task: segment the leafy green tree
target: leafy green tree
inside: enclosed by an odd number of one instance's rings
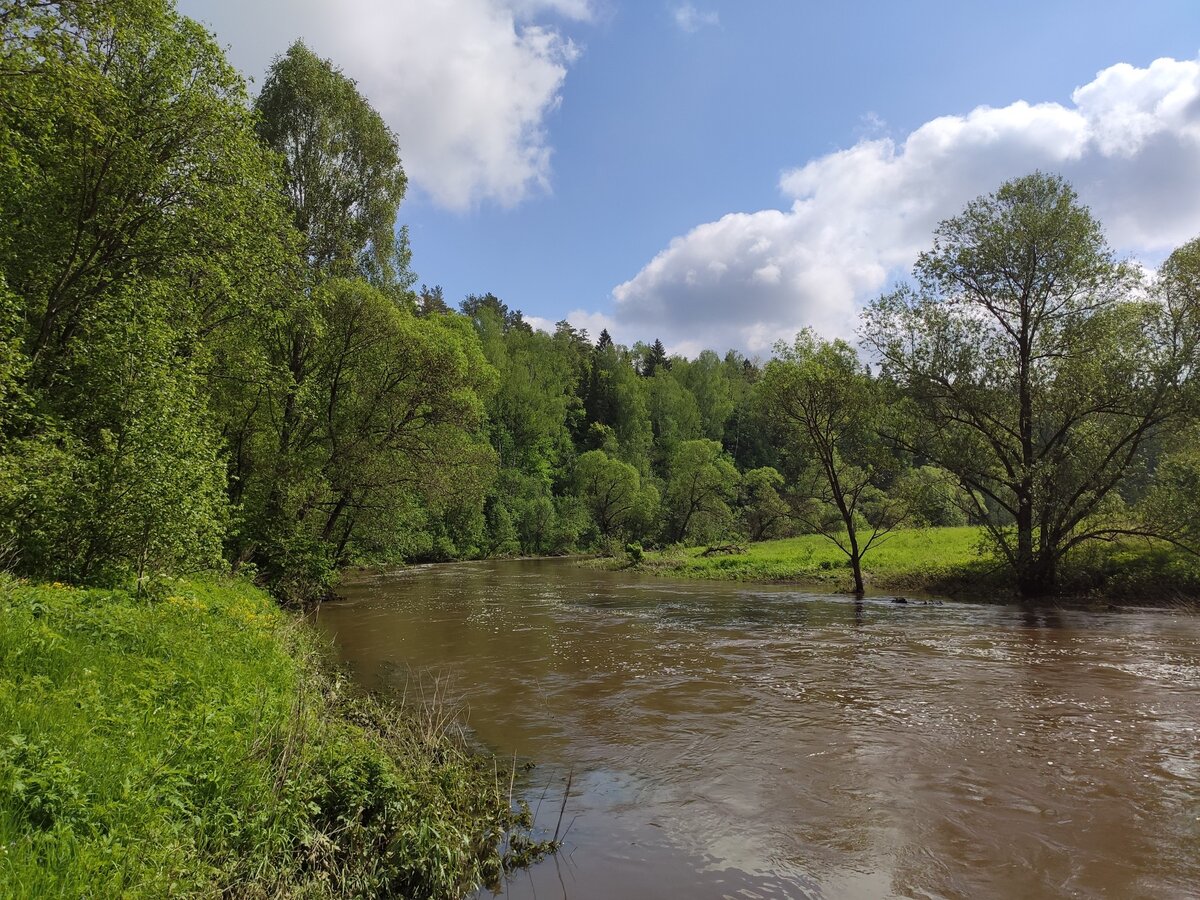
[[[597,424],[609,427],[617,440],[619,457],[636,467],[643,475],[649,472],[654,439],[644,379],[638,377],[630,352],[614,344],[605,329],[593,351],[584,403],[588,425]]]
[[[1146,447],[1156,434],[1182,420],[1189,412],[1190,392],[1183,388],[1196,361],[1198,329],[1194,292],[1170,290],[1157,299],[1138,292],[1127,267],[1117,262],[1105,242],[1101,226],[1060,177],[1037,173],[1008,182],[937,227],[933,248],[921,255],[915,269],[917,289],[902,288],[877,300],[866,315],[866,344],[883,359],[886,374],[910,405],[912,428],[900,441],[956,476],[971,496],[982,495],[990,509],[979,511],[999,553],[1009,563],[1022,594],[1035,597],[1054,591],[1061,557],[1081,543],[1127,531],[1118,490],[1144,462]]]
[[[729,351],[721,362],[730,395],[730,412],[726,420],[722,444],[742,471],[765,466],[780,469],[779,448],[781,440],[758,398],[755,387],[761,375],[759,366],[735,351]]]
[[[566,416],[566,425],[577,448],[582,448],[587,438],[588,424],[584,398],[588,382],[592,349],[585,329],[576,329],[566,319],[556,323],[553,341],[557,353],[566,363],[569,374],[566,389],[568,404]]]
[[[866,367],[846,341],[821,341],[810,329],[800,333],[792,346],[777,344],[776,357],[766,367],[758,389],[766,410],[788,429],[789,440],[808,464],[798,485],[800,504],[796,517],[811,530],[823,535],[842,550],[850,561],[856,593],[863,594],[862,558],[903,519],[898,504],[883,503],[880,484],[893,462],[877,433],[883,414],[881,396]]]
[[[573,373],[567,347],[542,332],[534,331],[523,324],[520,311],[512,312],[489,304],[479,306],[471,318],[488,361],[498,372],[498,388],[488,401],[487,410],[492,441],[502,465],[540,476],[547,489],[559,478],[559,471],[568,468],[575,449],[567,425],[573,407]]]
[[[349,79],[298,43],[273,63],[256,105],[259,135],[280,155],[285,195],[303,242],[304,277],[293,304],[264,330],[260,339],[268,378],[245,386],[238,403],[227,404],[227,434],[234,438],[239,525],[231,555],[256,562],[280,593],[300,599],[322,590],[336,567],[358,557],[391,559],[423,547],[431,554],[464,543],[476,547],[478,519],[464,507],[480,506],[493,469],[493,453],[480,438],[485,398],[495,393],[495,375],[468,320],[441,312],[434,297],[419,306],[408,294],[407,245],[393,233],[405,182],[395,138]],[[436,523],[438,515],[451,516],[461,524],[448,529]]]
[[[663,504],[668,538],[673,541],[707,541],[725,534],[731,526],[733,515],[729,503],[735,498],[739,480],[738,473],[718,442],[701,439],[682,442],[671,458]]]
[[[512,330],[533,331],[530,325],[524,321],[522,311],[515,309],[511,310],[504,302],[490,292],[483,295],[468,295],[460,304],[461,312],[474,322],[478,328],[482,328],[485,315],[494,319],[505,333]]]
[[[701,437],[700,414],[694,397],[677,379],[672,371],[661,370],[654,376],[646,380],[649,418],[653,437],[653,447],[652,460],[658,473],[664,471],[667,462],[681,442]]]
[[[320,446],[320,476],[330,495],[322,501],[308,501],[314,512],[320,510],[320,534],[323,541],[333,541],[339,563],[351,539],[363,540],[362,514],[378,510],[405,490],[428,493],[450,489],[465,473],[486,463],[469,436],[482,420],[484,409],[480,395],[491,391],[495,378],[470,331],[450,316],[419,318],[395,307],[384,295],[361,281],[334,282],[327,289],[333,294],[312,378],[312,429],[304,431]]]
[[[645,498],[638,470],[629,464],[610,457],[602,450],[592,450],[581,455],[575,463],[575,487],[577,494],[589,511],[601,535],[606,538],[623,533],[637,514]]]
[[[779,493],[784,487],[784,477],[772,467],[762,467],[745,472],[742,476],[739,494],[739,508],[741,525],[750,541],[761,541],[780,536],[788,530],[792,513],[791,508]]]
[[[643,475],[649,474],[653,456],[654,442],[653,430],[645,381],[638,376],[626,357],[622,357],[616,369],[614,378],[616,407],[613,429],[618,441],[620,458],[634,466]]]
[[[1151,487],[1136,506],[1133,519],[1145,533],[1161,538],[1194,554],[1200,549],[1200,444],[1198,430],[1194,426],[1185,430],[1171,448],[1158,462]]]
[[[288,241],[270,155],[256,139],[242,81],[205,30],[156,0],[116,0],[110,3],[16,3],[5,7],[0,42],[5,77],[0,82],[0,258],[6,313],[19,309],[19,318],[6,320],[5,412],[0,439],[4,520],[26,522],[10,536],[18,567],[39,574],[101,582],[165,567],[184,568],[215,563],[224,521],[223,477],[204,390],[219,337],[241,327],[275,296],[268,286],[286,272]]]
[[[386,273],[394,275],[397,245],[395,231],[396,213],[407,187],[395,137],[376,111],[358,92],[354,83],[327,60],[322,59],[297,40],[282,57],[274,59],[255,105],[261,139],[282,159],[285,189],[298,231],[305,237],[305,257],[312,270],[328,275]]]
[[[674,373],[682,385],[693,395],[698,411],[702,435],[713,440],[723,440],[734,404],[727,367],[718,355],[711,350],[702,350],[695,360],[687,361],[676,367]]]
[[[962,526],[969,524],[977,515],[977,511],[985,507],[985,498],[969,496],[952,473],[935,466],[926,465],[901,471],[887,492],[901,500],[912,512],[910,524],[923,526],[938,527]]]

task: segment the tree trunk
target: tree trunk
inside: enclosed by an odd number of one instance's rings
[[[850,558],[854,581],[854,592],[857,597],[862,597],[865,592],[861,563],[861,555],[852,516],[847,521],[848,537],[851,549]]]
[[[1029,566],[1021,568],[1018,572],[1018,588],[1022,596],[1029,599],[1043,598],[1054,593],[1057,587],[1057,560],[1051,553],[1047,552],[1032,560]]]

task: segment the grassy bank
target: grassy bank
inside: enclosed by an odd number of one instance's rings
[[[646,553],[640,566],[642,570],[673,577],[764,582],[806,581],[827,584],[832,590],[850,587],[850,572],[846,556],[832,543],[818,534],[746,544],[744,553],[704,556],[705,547],[678,548]],[[994,565],[980,555],[978,530],[970,528],[937,528],[895,532],[883,543],[872,549],[865,558],[865,574],[870,588],[883,590],[924,588],[951,584],[964,579],[975,580],[987,578]]]
[[[311,630],[255,589],[240,583],[178,582],[152,599],[119,592],[8,583],[0,584],[0,895],[33,897],[292,896],[456,897],[476,883],[496,880],[506,862],[497,848],[519,821],[511,812],[507,775],[497,775],[493,762],[470,754],[430,717],[388,709],[369,699],[350,696],[338,679],[325,674]]]
[[[1003,566],[988,553],[979,529],[970,527],[898,530],[869,552],[863,561],[868,590],[889,592],[912,591],[975,599],[1010,598],[1016,593]],[[805,582],[826,585],[832,590],[849,590],[852,584],[847,558],[834,544],[817,534],[743,545],[747,552],[704,556],[705,547],[669,549],[645,554],[638,570],[671,577],[765,582]],[[1200,596],[1200,569],[1196,558],[1161,544],[1133,541],[1122,543],[1093,545],[1070,555],[1062,567],[1061,578],[1064,596],[1136,602],[1192,600]],[[629,559],[602,560],[598,564],[615,569],[629,565]]]

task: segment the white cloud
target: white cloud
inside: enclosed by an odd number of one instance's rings
[[[300,37],[317,53],[331,59],[352,78],[397,134],[409,181],[443,207],[459,210],[487,201],[511,207],[533,192],[549,188],[551,150],[546,131],[546,118],[558,106],[567,72],[581,50],[558,28],[538,21],[547,14],[579,22],[592,19],[591,0],[347,0],[335,4],[324,0],[182,0],[180,10],[211,25],[237,65],[260,81],[271,58]]]
[[[673,349],[734,346],[760,354],[806,325],[828,335],[851,336],[860,306],[910,267],[920,250],[928,246],[936,223],[1006,180],[1038,169],[1064,174],[1105,225],[1111,244],[1127,253],[1160,254],[1200,233],[1200,62],[1160,59],[1146,68],[1116,64],[1073,93],[1071,104],[1017,102],[1002,108],[979,107],[968,114],[931,119],[898,143],[888,138],[864,139],[850,148],[818,158],[780,177],[780,190],[792,202],[788,209],[729,214],[678,237],[631,279],[613,289],[616,325],[622,334],[661,335]]]
[[[684,32],[693,33],[705,26],[715,26],[719,24],[719,17],[717,11],[700,10],[691,3],[684,3],[673,8],[672,12],[675,24]]]

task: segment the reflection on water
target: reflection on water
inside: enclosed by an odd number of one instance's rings
[[[1197,897],[1200,883],[1200,618],[1166,612],[1086,613],[953,604],[938,606],[820,596],[790,590],[698,582],[682,584],[579,569],[569,562],[539,561],[429,567],[356,581],[318,616],[359,678],[372,688],[402,685],[411,671],[449,674],[470,711],[469,726],[496,753],[537,761],[525,793],[540,805],[539,821],[553,831],[566,772],[574,771],[565,851],[505,885],[508,897],[632,898],[683,897]]]

